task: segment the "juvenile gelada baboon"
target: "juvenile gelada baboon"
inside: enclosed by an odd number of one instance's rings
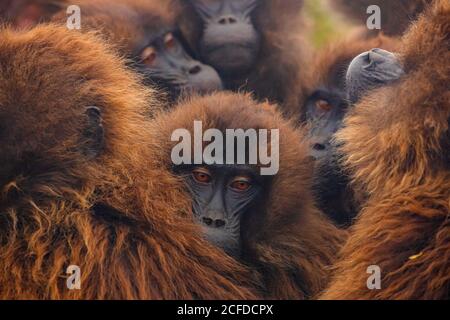
[[[193,202],[184,209],[191,210],[194,219],[201,228],[206,239],[243,263],[256,273],[260,273],[263,283],[263,297],[275,299],[304,299],[313,297],[324,288],[328,281],[329,268],[333,263],[347,234],[334,226],[315,206],[311,191],[313,160],[309,157],[304,130],[296,130],[276,111],[276,107],[267,103],[258,104],[248,95],[229,93],[218,93],[208,97],[189,99],[171,112],[156,118],[152,125],[156,134],[151,143],[160,148],[159,161],[161,167],[165,167],[179,177],[179,182],[169,188],[184,189]],[[202,144],[204,150],[221,140],[211,139],[207,142],[194,142],[199,133],[194,122],[201,123],[203,133],[207,136],[210,128],[223,137],[224,144],[218,146],[213,153],[222,157],[212,162],[208,155],[194,165],[192,161],[180,162],[173,160],[173,152],[194,155],[193,150],[189,151],[191,144]],[[245,140],[244,145],[231,146],[225,138],[229,130],[242,130],[250,135]],[[171,141],[172,135],[179,129],[187,130],[191,138],[187,143],[187,150],[178,150],[179,140]],[[260,156],[254,161],[250,160],[254,145],[258,145],[258,152],[265,149],[273,161],[269,164]],[[278,169],[267,173],[261,171],[278,165]],[[258,135],[266,131],[268,144]],[[278,130],[279,139],[272,140],[276,134],[273,129]],[[244,161],[237,160],[244,155]],[[233,161],[225,160],[230,156]],[[279,160],[274,154],[279,154]]]

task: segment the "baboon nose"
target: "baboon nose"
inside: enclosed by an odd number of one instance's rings
[[[226,222],[224,220],[218,219],[216,220],[215,221],[215,226],[216,228],[220,228],[224,226],[225,226]]]
[[[236,18],[233,16],[223,16],[219,18],[218,23],[224,25],[232,24],[237,23],[237,18]]]
[[[200,65],[196,65],[192,67],[188,70],[189,74],[194,75],[195,75],[201,72],[202,70],[201,66]]]
[[[312,146],[314,150],[318,151],[322,151],[326,149],[326,146],[324,144],[318,143],[314,143],[316,144],[312,144],[314,145]]]
[[[221,228],[225,226],[226,225],[226,221],[222,219],[212,219],[207,217],[203,217],[202,220],[204,224],[210,227],[217,228]]]
[[[213,222],[214,221],[210,218],[205,217],[203,218],[202,219],[203,223],[208,226],[211,226]]]

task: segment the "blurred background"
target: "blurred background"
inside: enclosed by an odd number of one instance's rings
[[[344,16],[338,13],[333,11],[329,4],[329,0],[305,0],[305,16],[308,17],[311,31],[309,35],[311,42],[318,48],[320,48],[330,41],[336,38],[343,37],[348,30],[354,26],[346,22]]]

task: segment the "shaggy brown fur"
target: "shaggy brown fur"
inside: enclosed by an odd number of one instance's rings
[[[22,28],[28,28],[36,24],[37,22],[50,19],[50,17],[60,9],[59,3],[63,1],[60,0],[2,0],[0,3],[0,21],[4,20],[15,27]]]
[[[303,0],[263,0],[255,13],[255,21],[256,29],[261,33],[262,45],[257,62],[250,73],[232,83],[225,83],[226,87],[231,90],[252,92],[259,101],[267,99],[271,102],[275,102],[281,105],[281,110],[288,115],[297,115],[299,107],[302,103],[305,96],[305,86],[308,82],[309,72],[308,73],[309,49],[304,39],[305,29],[304,18],[302,14]],[[202,27],[198,17],[192,11],[191,7],[185,7],[181,24],[181,28],[192,48],[197,49]]]
[[[266,103],[257,105],[248,95],[221,93],[208,97],[191,99],[172,112],[157,118],[154,124],[154,131],[161,133],[151,142],[161,148],[159,163],[161,167],[172,168],[171,151],[175,143],[169,141],[174,129],[184,128],[192,132],[195,119],[203,122],[203,131],[213,127],[225,133],[225,129],[280,129],[280,169],[277,175],[270,178],[268,192],[264,197],[265,201],[257,209],[247,213],[246,217],[251,223],[243,223],[243,262],[262,275],[264,282],[266,298],[285,299],[298,299],[311,298],[325,287],[328,279],[328,267],[334,262],[337,252],[344,240],[345,233],[331,224],[315,206],[311,196],[312,161],[307,158],[307,151],[304,137],[304,132],[295,130],[275,111],[275,107]],[[182,188],[184,184],[181,180],[172,187],[176,189]]]
[[[56,21],[61,21],[65,22],[67,17],[65,9],[68,5],[76,5],[80,6],[82,14],[82,30],[99,30],[104,37],[112,44],[118,47],[123,55],[130,57],[136,49],[144,47],[148,42],[147,38],[149,34],[159,34],[163,30],[170,30],[175,29],[177,16],[180,14],[180,7],[176,0],[72,0],[60,0],[63,11],[51,20]]]
[[[39,26],[26,33],[0,30],[0,146],[0,298],[5,299],[189,299],[193,298],[218,299],[255,298],[245,285],[255,287],[251,275],[240,265],[200,238],[199,231],[179,208],[186,208],[189,202],[181,189],[166,187],[177,184],[170,174],[154,164],[153,156],[155,152],[149,144],[153,134],[144,114],[157,105],[153,98],[153,92],[140,86],[135,74],[123,67],[123,61],[110,54],[111,50],[96,37],[53,26]],[[90,143],[82,133],[86,125],[85,107],[93,105],[101,109],[105,136],[103,152],[96,158],[89,157],[83,152]],[[72,263],[81,267],[81,290],[67,290],[65,269]]]
[[[176,0],[59,0],[60,11],[56,15],[51,18],[51,21],[65,24],[67,19],[66,8],[70,5],[78,5],[81,10],[81,15],[82,31],[98,31],[103,38],[118,49],[119,53],[128,59],[133,62],[133,66],[137,69],[145,73],[145,69],[139,66],[139,58],[142,50],[152,41],[156,38],[156,35],[161,36],[165,33],[177,31],[177,20],[180,13],[181,7]],[[148,84],[158,88],[161,94],[160,98],[166,98],[169,104],[175,103],[180,93],[179,88],[175,88],[167,81],[161,83],[159,77],[152,77],[151,74],[146,74],[145,81]]]
[[[338,263],[334,280],[322,297],[328,299],[450,299],[450,294],[450,127],[450,91],[448,86],[450,79],[450,1],[438,1],[406,34],[401,51],[407,76],[397,84],[377,90],[357,105],[346,120],[346,128],[338,134],[338,140],[344,143],[342,151],[345,155],[345,163],[353,175],[355,184],[364,189],[371,197],[352,230],[352,234],[343,251],[343,259]],[[366,286],[367,277],[366,270],[369,265],[379,265],[382,274],[381,290],[368,290]]]
[[[348,66],[353,59],[359,54],[374,48],[380,48],[391,51],[397,51],[400,42],[396,39],[382,35],[369,39],[362,38],[359,31],[344,40],[340,40],[330,44],[325,48],[321,49],[318,54],[313,63],[313,74],[310,83],[311,84],[308,93],[310,94],[315,90],[320,87],[327,89],[332,89],[345,90],[345,77]]]
[[[318,55],[313,64],[313,74],[311,82],[311,87],[308,91],[309,96],[313,95],[318,90],[329,92],[335,94],[339,93],[342,98],[338,106],[338,101],[332,104],[334,108],[341,108],[344,115],[348,107],[346,99],[345,77],[348,66],[354,57],[373,48],[380,48],[391,51],[397,51],[399,44],[399,40],[381,35],[368,39],[360,37],[360,32],[345,40],[336,42],[321,50]],[[340,225],[350,225],[353,218],[359,211],[359,207],[365,197],[363,193],[355,191],[348,186],[348,178],[337,163],[337,159],[334,152],[330,152],[330,154],[318,163],[318,167],[314,184],[314,189],[319,206],[323,211]]]
[[[367,13],[367,8],[372,5],[378,5],[381,10],[381,30],[368,31],[369,34],[376,34],[380,31],[387,35],[402,35],[409,26],[432,0],[329,0],[330,4],[347,15],[349,17],[362,26],[366,26],[366,23],[369,16]]]

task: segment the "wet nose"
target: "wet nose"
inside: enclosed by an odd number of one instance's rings
[[[226,15],[228,16],[223,16],[218,19],[218,23],[222,25],[230,25],[238,22],[237,18],[231,15]]]
[[[210,66],[199,63],[194,63],[187,68],[189,83],[190,88],[194,91],[202,94],[220,90],[223,88],[222,82],[217,72]]]
[[[202,220],[204,224],[210,227],[220,228],[225,226],[226,223],[225,220],[221,219],[214,219],[206,217],[203,217]]]
[[[201,72],[202,70],[202,68],[200,64],[196,64],[196,65],[191,66],[188,71],[189,74],[191,75],[195,75]]]

